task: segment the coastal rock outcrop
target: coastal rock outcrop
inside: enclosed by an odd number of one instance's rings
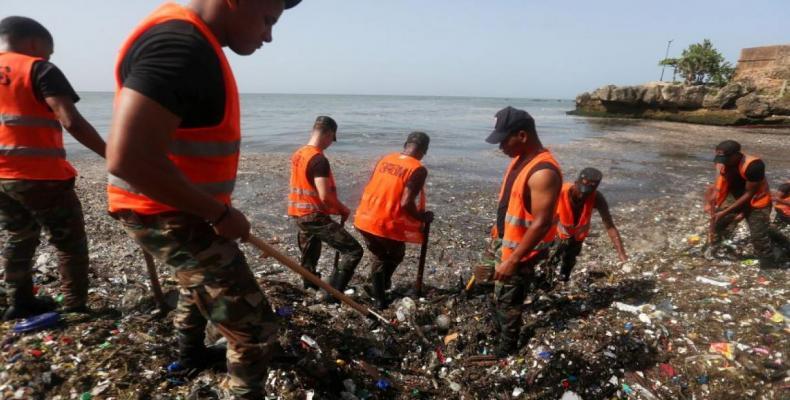
[[[743,49],[732,82],[721,88],[705,85],[688,85],[666,82],[651,82],[643,85],[627,86],[606,85],[592,91],[583,93],[576,97],[576,109],[568,114],[590,116],[643,118],[718,125],[770,124],[790,126],[790,89],[787,84],[790,79],[790,45]]]

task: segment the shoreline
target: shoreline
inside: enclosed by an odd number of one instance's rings
[[[533,330],[517,357],[495,368],[462,364],[465,358],[491,351],[492,323],[487,316],[487,297],[481,290],[468,296],[454,294],[479,262],[494,215],[500,177],[466,176],[460,171],[486,168],[503,171],[508,160],[492,147],[489,158],[458,160],[454,169],[451,157],[441,157],[443,168],[432,168],[429,154],[428,208],[436,212],[429,245],[425,276],[426,298],[418,301],[418,323],[430,325],[437,314],[448,313],[459,339],[446,346],[443,353],[452,360],[438,365],[432,347],[419,346],[420,340],[404,325],[397,331],[402,343],[392,343],[347,308],[318,304],[301,289],[301,279],[271,259],[263,259],[250,245],[240,245],[273,308],[291,307],[294,315],[281,318],[283,347],[299,356],[301,365],[276,366],[268,379],[267,392],[288,399],[304,398],[310,391],[322,398],[337,397],[346,378],[376,394],[375,380],[351,361],[362,360],[387,372],[390,379],[410,389],[394,389],[383,397],[407,400],[415,388],[428,397],[505,397],[520,387],[532,398],[559,398],[565,389],[559,384],[571,372],[579,381],[571,386],[586,399],[599,397],[584,391],[596,385],[603,388],[612,376],[630,384],[644,378],[662,382],[658,397],[677,398],[682,390],[657,372],[660,362],[673,365],[696,398],[724,398],[745,385],[768,398],[779,398],[787,391],[749,374],[738,379],[710,371],[711,385],[699,385],[697,366],[684,364],[688,357],[706,354],[709,342],[720,342],[724,328],[734,331],[738,341],[751,348],[762,346],[787,355],[790,343],[781,337],[765,345],[759,319],[764,306],[780,307],[790,301],[786,285],[789,271],[765,272],[737,261],[712,263],[702,258],[700,247],[687,244],[687,237],[705,234],[706,217],[701,208],[701,193],[713,178],[712,147],[724,138],[737,137],[746,151],[764,156],[772,182],[790,176],[786,136],[770,132],[656,122],[595,120],[603,134],[552,147],[562,164],[566,182],[585,166],[596,166],[605,173],[601,189],[610,201],[613,216],[632,261],[621,266],[597,215],[573,276],[573,285],[537,300],[525,317]],[[87,155],[71,159],[78,170],[77,191],[83,205],[91,255],[90,307],[103,311],[91,320],[69,320],[57,331],[18,336],[10,334],[11,323],[0,324],[0,335],[10,343],[0,357],[10,389],[25,387],[44,398],[65,397],[104,386],[102,397],[182,397],[202,387],[219,388],[224,374],[208,371],[181,386],[169,383],[164,369],[177,355],[171,320],[153,313],[149,282],[139,249],[106,212],[104,163],[96,156]],[[290,154],[242,151],[234,203],[249,217],[255,234],[296,258],[296,230],[285,213]],[[350,154],[328,151],[341,199],[354,209],[377,155]],[[673,305],[672,318],[646,324],[611,307],[612,301]],[[34,257],[37,283],[44,294],[55,295],[58,291],[53,249],[44,242]],[[406,258],[393,277],[396,287],[412,283],[420,247],[407,245]],[[48,334],[78,341],[80,345],[51,344],[41,359],[34,359],[26,352]],[[737,280],[740,295],[694,282],[697,275],[725,281]],[[358,301],[367,301],[360,288],[369,274],[367,253],[351,283]],[[299,345],[301,334],[316,339],[324,353],[307,352]],[[176,287],[168,268],[156,262],[165,291]],[[332,265],[331,252],[325,249],[318,267],[325,274]],[[551,362],[536,355],[540,346],[553,346]],[[744,248],[740,257],[750,258],[742,232],[735,242]],[[461,393],[451,393],[448,381],[461,382]],[[441,344],[443,336],[434,331],[424,334]],[[613,345],[614,361],[599,350]],[[60,378],[47,384],[42,377],[47,372]],[[395,319],[396,302],[384,315]],[[634,331],[622,332],[625,322],[633,322]],[[18,350],[22,361],[8,363]],[[372,349],[387,356],[370,357]],[[633,377],[636,370],[646,378]],[[320,370],[330,375],[316,377]],[[732,321],[718,317],[726,313]]]

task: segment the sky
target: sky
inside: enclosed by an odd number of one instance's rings
[[[504,97],[571,99],[578,94],[608,84],[629,85],[660,79],[661,69],[656,63],[664,56],[668,40],[673,39],[669,55],[676,56],[690,44],[709,38],[731,64],[736,62],[741,48],[790,43],[790,0],[647,1],[643,0],[556,1],[518,0],[305,0],[298,6],[285,12],[274,29],[274,41],[251,56],[230,56],[241,93],[357,94]],[[62,69],[78,91],[111,91],[113,66],[119,45],[139,21],[162,2],[153,0],[0,0],[0,16],[23,15],[37,19],[54,34],[57,49],[51,61]]]

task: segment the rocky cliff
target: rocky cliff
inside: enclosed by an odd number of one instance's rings
[[[655,82],[634,86],[621,86],[609,85],[579,95],[576,99],[576,109],[568,113],[576,115],[615,117],[633,117],[719,125],[738,125],[757,124],[790,126],[790,90],[787,86],[790,79],[790,45],[743,49],[732,82],[721,88],[699,85],[691,86],[665,82]]]

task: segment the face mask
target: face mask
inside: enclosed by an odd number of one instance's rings
[[[578,188],[581,194],[584,196],[591,194],[595,190],[595,186],[591,185],[588,185],[578,184]]]

